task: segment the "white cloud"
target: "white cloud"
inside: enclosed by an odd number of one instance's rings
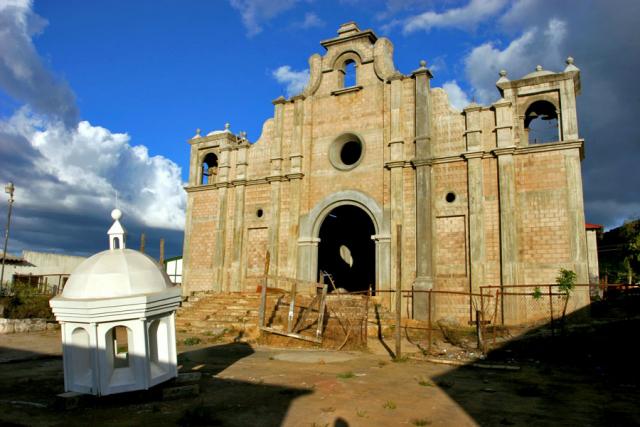
[[[66,83],[58,79],[45,67],[32,42],[32,37],[44,29],[47,22],[33,12],[31,0],[0,0],[0,90],[24,105],[7,118],[0,119],[0,182],[13,181],[17,188],[10,249],[52,250],[70,253],[91,253],[96,246],[95,236],[104,233],[109,222],[108,214],[114,206],[115,192],[119,193],[120,205],[125,214],[125,222],[132,229],[144,229],[151,235],[168,238],[168,244],[176,249],[180,243],[180,231],[184,225],[185,194],[182,188],[180,167],[165,157],[149,155],[147,148],[141,145],[133,146],[129,135],[93,125],[86,121],[78,121],[78,111],[73,92]],[[0,216],[7,205],[0,204]]]
[[[293,96],[301,93],[304,89],[309,79],[309,70],[307,69],[300,71],[293,71],[289,65],[283,65],[272,72],[272,76],[280,83],[285,85],[287,96]]]
[[[455,80],[445,82],[442,87],[446,92],[448,96],[450,104],[454,106],[457,110],[462,110],[471,103],[467,95],[457,83]]]
[[[247,36],[251,37],[258,34],[263,30],[262,25],[273,18],[291,8],[296,4],[297,0],[230,0],[231,6],[240,12],[243,24],[247,31]]]
[[[506,0],[470,0],[468,4],[463,7],[450,9],[440,13],[429,11],[405,19],[402,24],[403,32],[406,34],[421,30],[428,31],[434,28],[443,28],[447,27],[463,29],[467,29],[472,28],[482,21],[498,13],[506,5]]]
[[[64,210],[89,216],[103,217],[114,206],[115,192],[119,194],[120,206],[127,216],[134,221],[149,227],[169,229],[183,229],[185,198],[180,177],[180,167],[170,160],[160,156],[149,156],[147,148],[140,145],[132,147],[128,134],[114,133],[102,127],[92,125],[86,121],[79,122],[75,128],[68,128],[58,121],[49,121],[33,114],[26,108],[22,108],[6,121],[0,121],[0,138],[21,142],[13,145],[13,156],[19,156],[20,152],[27,153],[21,157],[25,163],[20,168],[24,173],[2,174],[3,180],[12,180],[17,184],[16,196],[22,207],[33,210],[46,210],[55,205]]]
[[[307,12],[302,22],[296,24],[295,26],[302,29],[319,28],[324,26],[325,22],[316,14],[312,12]]]
[[[32,2],[27,0],[2,0],[0,4],[0,87],[10,96],[22,102],[28,103],[34,110],[40,113],[63,120],[66,125],[72,124],[77,120],[78,112],[74,94],[65,82],[57,78],[45,67],[32,42],[32,37],[42,31],[48,22],[32,12]]]
[[[489,103],[495,101],[499,95],[494,85],[498,78],[498,72],[502,69],[506,69],[512,78],[520,78],[527,73],[532,72],[537,64],[552,68],[560,66],[564,62],[559,49],[567,36],[566,22],[555,18],[549,20],[545,29],[541,31],[536,27],[530,28],[519,37],[515,39],[505,48],[501,50],[492,42],[487,42],[474,48],[464,60],[466,75],[478,100],[483,103]]]

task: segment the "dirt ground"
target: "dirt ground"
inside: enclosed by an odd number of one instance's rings
[[[551,333],[549,329],[539,328],[503,344],[500,349],[492,352],[481,363],[520,368],[516,370],[494,369],[440,364],[409,358],[394,362],[382,346],[372,341],[368,352],[337,352],[308,349],[280,349],[243,343],[206,343],[179,347],[180,372],[201,372],[199,396],[164,401],[160,399],[158,389],[100,398],[86,398],[77,409],[64,410],[57,404],[56,395],[63,392],[63,376],[58,331],[0,336],[0,425],[19,426],[186,425],[239,426],[384,426],[549,425],[611,426],[640,425],[637,353],[632,344],[640,327],[640,319],[624,315],[614,321],[600,321]],[[453,361],[457,359],[440,355],[440,359]]]

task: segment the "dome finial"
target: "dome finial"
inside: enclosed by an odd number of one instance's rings
[[[580,71],[578,67],[575,65],[573,56],[572,58],[571,56],[567,57],[566,62],[567,65],[564,71],[565,72],[576,71]]]
[[[111,216],[114,221],[113,225],[111,227],[108,231],[109,241],[109,246],[110,250],[119,249],[125,249],[126,230],[119,221],[122,217],[122,210],[116,208],[111,211]]]

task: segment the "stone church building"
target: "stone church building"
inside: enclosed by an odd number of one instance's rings
[[[331,274],[337,286],[350,291],[395,289],[398,251],[400,255],[402,289],[478,292],[483,285],[531,285],[553,283],[561,267],[576,271],[579,283],[589,282],[581,169],[583,142],[578,132],[576,97],[580,91],[580,71],[569,57],[564,72],[547,71],[540,68],[514,81],[502,70],[497,81],[496,101],[487,107],[472,103],[459,112],[450,105],[444,89],[431,87],[432,74],[424,61],[408,76],[394,67],[392,42],[351,22],[340,26],[337,36],[320,42],[326,53],[309,57],[310,79],[303,92],[288,99],[274,99],[274,115],[264,123],[261,136],[254,143],[226,128],[201,136],[199,131],[189,142],[191,148],[184,250],[183,292],[207,291],[218,292],[255,291],[256,276],[263,275],[266,253],[270,253],[269,274],[312,281],[323,281],[322,272]],[[439,313],[470,319],[470,297],[451,294],[436,300]],[[526,308],[515,300],[503,303],[504,317],[513,322],[524,317]],[[413,300],[412,315],[418,319],[425,315],[426,293],[418,293]],[[580,307],[588,303],[588,290],[577,290],[574,299]],[[397,246],[397,224],[402,224],[399,252]],[[391,306],[391,293],[385,293],[382,302]]]

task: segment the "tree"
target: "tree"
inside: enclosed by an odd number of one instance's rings
[[[556,278],[556,283],[560,292],[564,294],[565,303],[564,304],[561,323],[563,328],[569,299],[576,282],[577,276],[575,272],[567,269],[561,268],[560,273]]]
[[[624,240],[623,245],[623,254],[624,252],[623,264],[626,271],[626,279],[628,284],[632,284],[634,281],[634,264],[640,263],[640,221],[636,220],[637,221],[626,221],[622,227],[622,236]]]

